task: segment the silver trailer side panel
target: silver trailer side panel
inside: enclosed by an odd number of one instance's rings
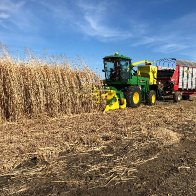
[[[193,70],[194,69],[189,67],[188,72],[188,89],[192,89],[192,81],[193,77],[192,76]]]
[[[182,81],[183,79],[183,84],[182,88],[184,89],[188,89],[188,80],[187,82],[188,76],[188,69],[189,68],[185,67],[183,69],[183,76]]]
[[[176,65],[177,63],[180,67],[179,68],[179,88],[183,90],[196,90],[196,62],[187,61],[181,60],[176,60]]]
[[[183,67],[179,67],[179,88],[182,88],[183,84]]]
[[[196,91],[196,68],[193,68],[193,72],[192,83],[192,89],[194,90],[195,89]]]

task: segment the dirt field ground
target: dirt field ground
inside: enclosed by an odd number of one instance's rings
[[[140,108],[120,110],[106,113],[96,113],[54,118],[41,117],[35,120],[25,120],[21,122],[9,123],[0,124],[0,169],[1,173],[0,180],[0,195],[99,195],[190,195],[196,195],[196,100],[191,101],[185,101],[175,104],[171,102],[160,102],[156,106],[150,107],[143,105]]]

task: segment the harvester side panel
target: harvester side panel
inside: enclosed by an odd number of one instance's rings
[[[141,75],[139,76],[149,78],[149,83],[150,85],[154,85],[157,84],[157,79],[156,81],[157,75],[157,67],[151,65],[147,65],[145,66],[139,66],[138,69],[138,75]]]

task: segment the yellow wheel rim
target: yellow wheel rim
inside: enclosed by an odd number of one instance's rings
[[[154,95],[152,95],[152,103],[154,104],[156,100],[156,96]]]
[[[133,102],[134,104],[138,104],[139,100],[140,97],[138,92],[135,92],[133,95]]]

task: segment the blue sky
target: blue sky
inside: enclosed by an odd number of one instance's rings
[[[95,70],[102,70],[102,57],[113,53],[117,51],[121,54],[129,56],[135,61],[144,59],[153,60],[165,57],[173,57],[183,59],[196,60],[196,0],[97,0],[0,0],[0,42],[7,45],[10,50],[13,54],[22,54],[25,48],[28,48],[37,54],[63,54],[72,59],[78,56],[82,57],[89,66]]]

